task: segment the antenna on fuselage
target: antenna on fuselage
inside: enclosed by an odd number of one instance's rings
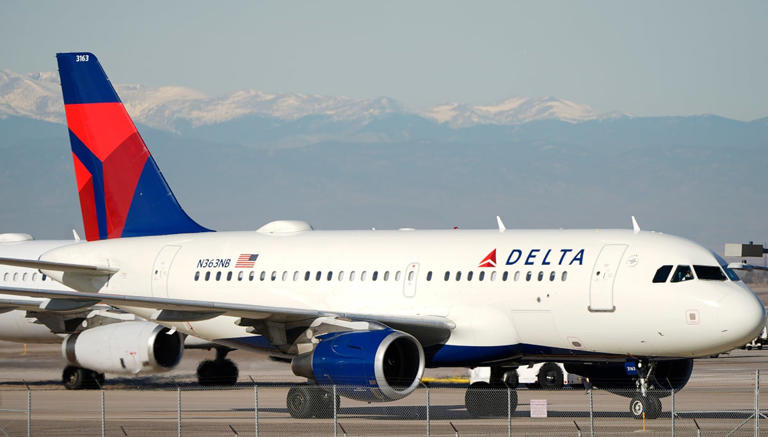
[[[73,235],[75,241],[81,241],[81,237],[80,236],[75,229],[72,229]]]
[[[640,227],[635,217],[636,216],[631,216],[631,219],[634,233],[636,234],[640,232]]]
[[[503,232],[502,233],[506,230],[506,228],[500,216],[497,216],[497,222],[499,230],[499,232]]]

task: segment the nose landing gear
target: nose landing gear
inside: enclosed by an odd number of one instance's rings
[[[662,411],[662,404],[659,396],[655,395],[652,390],[649,390],[649,381],[655,366],[655,362],[640,361],[637,366],[638,378],[636,382],[638,393],[631,398],[629,406],[630,413],[634,419],[642,419],[645,412],[645,419],[654,419],[658,418]]]

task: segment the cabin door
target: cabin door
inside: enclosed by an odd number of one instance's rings
[[[167,245],[161,249],[156,258],[153,266],[151,288],[152,286],[152,295],[156,297],[168,297],[168,281],[169,271],[174,258],[179,250],[180,246]]]
[[[590,286],[589,310],[599,312],[610,312],[615,310],[613,299],[614,284],[618,268],[624,253],[629,245],[621,244],[606,244],[602,249],[593,268]]]

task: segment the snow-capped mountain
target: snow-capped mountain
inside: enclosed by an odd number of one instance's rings
[[[195,126],[211,125],[250,115],[258,115],[288,120],[314,115],[323,116],[335,121],[351,121],[364,123],[386,114],[396,113],[416,115],[455,127],[465,127],[483,124],[514,125],[542,119],[555,119],[576,122],[612,116],[599,114],[589,106],[551,97],[543,98],[514,97],[493,105],[472,105],[460,103],[441,104],[423,111],[410,111],[395,100],[384,97],[370,99],[297,93],[274,94],[255,90],[241,90],[222,96],[209,96],[197,90],[176,86],[167,86],[151,88],[132,84],[116,85],[119,94],[129,112],[139,122],[159,129],[175,131],[179,123]],[[55,72],[20,74],[7,70],[0,70],[0,117],[19,116],[63,123],[64,119],[58,76]]]

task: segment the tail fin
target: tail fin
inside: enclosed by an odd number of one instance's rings
[[[86,238],[90,241],[114,238],[200,232],[210,231],[192,220],[179,205],[96,57],[92,53],[58,53],[57,58]]]

